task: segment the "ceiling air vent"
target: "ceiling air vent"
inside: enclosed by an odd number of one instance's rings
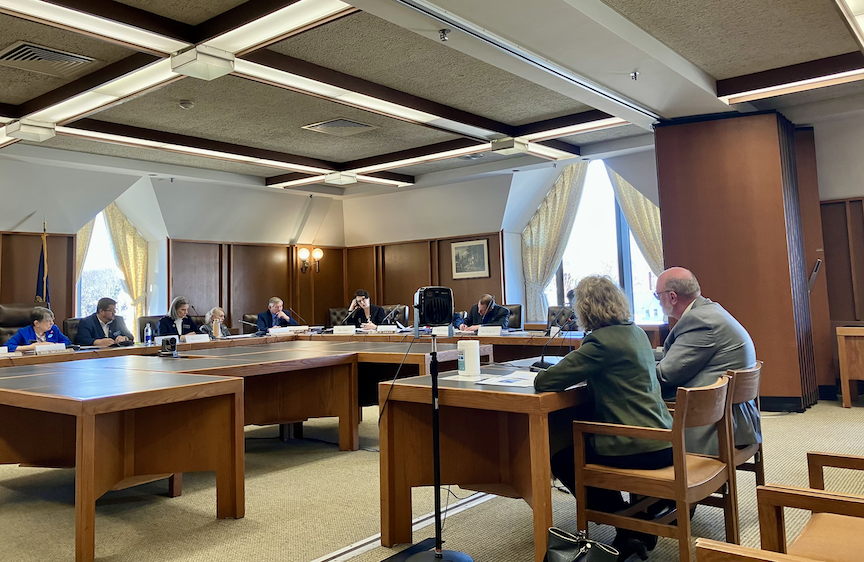
[[[98,63],[95,59],[29,43],[18,41],[0,52],[0,66],[5,66],[67,79],[82,73],[91,66]]]
[[[378,128],[378,127],[346,119],[341,118],[330,120],[301,127],[304,129],[340,137],[346,137],[373,130]]]

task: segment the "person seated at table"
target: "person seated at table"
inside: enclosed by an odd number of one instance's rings
[[[561,331],[578,331],[578,325],[575,310],[575,289],[570,289],[566,294],[567,306],[558,313],[560,314],[556,317],[555,322],[560,323]]]
[[[30,325],[20,329],[4,344],[9,352],[20,351],[30,351],[41,345],[61,343],[67,345],[71,344],[70,340],[64,335],[54,323],[54,314],[50,309],[43,307],[35,307],[30,313]]]
[[[278,327],[295,326],[299,323],[282,310],[284,305],[282,298],[276,297],[272,297],[269,299],[268,310],[259,314],[257,318],[257,326],[259,332],[267,332],[271,327]]]
[[[368,330],[376,330],[377,326],[384,322],[386,314],[382,306],[372,305],[368,291],[359,288],[355,293],[354,297],[349,306],[349,314],[343,323],[347,325],[353,324],[356,327]]]
[[[200,327],[200,332],[208,335],[213,339],[231,336],[230,331],[224,323],[226,315],[223,309],[219,307],[214,307],[207,312],[205,316],[205,324]]]
[[[97,304],[97,309],[95,313],[80,320],[76,337],[76,343],[83,346],[91,346],[106,347],[134,341],[134,337],[128,329],[122,316],[116,316],[116,300],[106,297],[100,299]]]
[[[508,327],[510,312],[508,308],[496,304],[493,297],[488,294],[482,296],[477,304],[473,305],[466,318],[458,327],[462,331],[476,331],[482,326],[501,326],[503,329]]]
[[[586,380],[593,400],[593,421],[671,430],[672,418],[662,396],[659,382],[656,377],[653,351],[646,333],[633,322],[627,298],[609,277],[589,276],[581,280],[575,290],[575,309],[579,325],[586,333],[580,347],[563,358],[559,363],[541,371],[536,375],[534,386],[537,391],[561,391]],[[658,469],[673,465],[671,442],[606,435],[594,435],[586,443],[586,463],[630,469]],[[572,492],[575,485],[575,466],[571,417],[559,430],[570,436],[565,441],[570,444],[551,456],[552,473]],[[626,560],[635,553],[645,560],[648,551],[656,546],[657,536],[620,529],[613,544],[623,554],[618,560]],[[619,491],[588,488],[587,508],[613,512],[629,507]]]
[[[198,327],[194,321],[188,316],[189,306],[189,300],[182,296],[179,296],[174,298],[169,308],[169,314],[161,318],[157,326],[157,335],[162,336],[177,335],[181,341],[185,341],[187,335],[199,333]]]

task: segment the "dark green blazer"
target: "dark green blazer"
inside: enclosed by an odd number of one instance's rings
[[[672,429],[672,418],[662,398],[659,383],[656,378],[653,351],[645,331],[632,323],[600,328],[586,335],[580,348],[570,353],[557,364],[537,374],[534,387],[540,391],[561,391],[586,380],[594,399],[594,421],[654,428]],[[600,455],[617,456],[645,453],[664,449],[672,446],[669,442],[603,435],[591,436],[595,449]]]

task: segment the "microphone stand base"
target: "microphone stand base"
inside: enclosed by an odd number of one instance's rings
[[[434,550],[429,550],[412,555],[406,562],[473,562],[473,560],[470,556],[458,551],[443,550],[439,558]]]

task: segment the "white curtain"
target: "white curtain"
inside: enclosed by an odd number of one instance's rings
[[[89,248],[95,223],[95,216],[77,232],[76,239],[76,269],[74,281],[77,284],[81,277]]]
[[[526,293],[526,320],[537,322],[547,320],[548,301],[544,293],[546,287],[552,279],[562,259],[574,222],[586,176],[588,162],[579,162],[565,167],[552,189],[522,233],[522,256]]]
[[[606,165],[607,172],[615,192],[615,196],[629,226],[637,245],[651,270],[656,276],[663,272],[664,266],[660,209],[616,172]]]
[[[104,215],[113,244],[117,264],[124,276],[128,293],[133,301],[133,318],[126,320],[132,332],[136,333],[137,318],[144,315],[146,296],[148,256],[148,243],[120,210],[115,203],[111,203],[104,211]]]

